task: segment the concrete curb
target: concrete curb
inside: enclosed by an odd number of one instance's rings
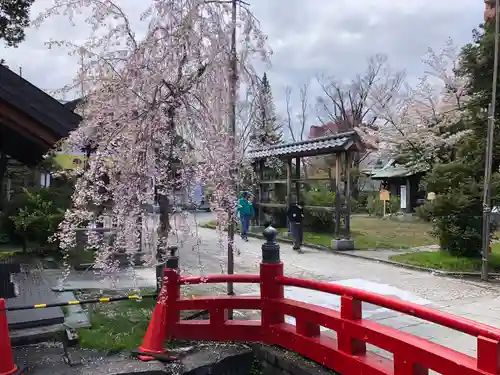
[[[382,263],[402,268],[423,272],[432,273],[437,276],[457,278],[463,278],[480,279],[482,273],[478,272],[454,272],[435,269],[406,264],[389,260],[370,257],[359,254],[346,253],[342,251],[334,250],[330,248],[323,246],[311,244],[303,244],[304,247],[323,251],[327,251],[334,254],[353,258],[357,258],[369,261]],[[293,240],[277,237],[277,241],[290,244],[293,244]],[[264,239],[264,236],[254,233],[248,233],[249,237]],[[489,278],[500,278],[500,273],[489,273]],[[215,230],[208,226],[203,228]],[[363,252],[363,250],[359,250],[357,251]]]

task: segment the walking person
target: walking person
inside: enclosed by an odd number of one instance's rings
[[[303,205],[298,202],[296,203],[292,203],[289,207],[287,212],[287,216],[290,224],[290,228],[294,239],[294,244],[293,249],[300,253],[304,252],[301,249],[303,238],[303,220],[304,216],[303,209]]]
[[[240,216],[241,224],[241,236],[243,240],[248,241],[248,236],[247,236],[250,223],[254,215],[254,210],[253,205],[250,201],[250,196],[249,192],[243,191],[238,202],[238,206],[237,210]]]

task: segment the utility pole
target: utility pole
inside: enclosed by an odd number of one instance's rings
[[[487,141],[484,180],[483,203],[483,233],[482,260],[481,279],[488,282],[488,262],[490,242],[491,208],[492,169],[493,146],[495,123],[495,112],[497,91],[498,71],[499,38],[500,26],[499,12],[500,8],[500,0],[496,0],[495,5],[495,24],[494,47],[493,77],[492,84],[492,94],[491,101],[488,112],[488,122]]]
[[[238,76],[237,67],[236,34],[237,10],[237,0],[232,0],[232,15],[231,20],[232,24],[231,39],[230,61],[229,62],[230,67],[229,71],[230,99],[229,126],[229,134],[231,138],[231,165],[230,169],[231,179],[231,187],[236,189],[236,144],[235,140],[236,136],[236,105]],[[235,233],[234,212],[231,205],[227,208],[230,209],[229,215],[228,240],[228,274],[234,274],[234,241]],[[228,281],[227,288],[227,295],[234,295],[233,283]],[[233,312],[231,309],[228,313],[229,320],[233,318]]]

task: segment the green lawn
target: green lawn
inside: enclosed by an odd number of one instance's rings
[[[430,236],[429,232],[431,228],[430,224],[421,222],[413,222],[382,219],[364,216],[352,216],[351,221],[352,235],[357,249],[375,249],[379,248],[394,249],[404,249],[419,246],[436,244],[436,240]],[[325,233],[304,232],[304,242],[315,245],[330,247],[333,235]],[[203,225],[208,228],[215,228],[217,222],[213,221]],[[286,231],[286,229],[280,229],[280,231]]]
[[[98,350],[104,353],[110,354],[137,349],[142,343],[150,321],[152,314],[157,302],[157,298],[145,298],[140,300],[127,300],[93,305],[93,310],[91,316],[91,327],[78,329],[79,341],[79,347]],[[200,294],[188,288],[182,291],[182,296],[186,298],[196,296]],[[173,340],[165,344],[169,347],[173,348],[183,343]],[[154,293],[154,291],[145,289],[140,293],[144,295]],[[63,313],[67,314],[67,309],[63,309]],[[197,311],[190,311],[187,313],[194,313]],[[181,312],[181,319],[184,313]]]
[[[438,241],[429,234],[432,228],[429,223],[417,221],[402,221],[362,216],[352,216],[351,221],[352,234],[356,247],[360,249],[378,249],[382,248],[389,249],[405,249],[413,247],[435,244]]]
[[[82,348],[96,349],[110,354],[126,350],[134,349],[141,345],[151,317],[153,309],[156,304],[156,299],[151,298],[135,301],[123,301],[106,304],[96,304],[92,313],[92,327],[89,329],[79,329],[78,333],[80,337],[79,344]]]
[[[391,257],[391,260],[406,264],[452,272],[478,272],[481,268],[481,258],[477,258],[457,257],[441,251],[433,252],[429,252],[410,253],[397,255]],[[489,267],[491,272],[500,272],[500,244],[492,244],[492,253],[489,258]]]
[[[0,260],[7,260],[23,252],[20,250],[6,250],[8,249],[0,251]]]

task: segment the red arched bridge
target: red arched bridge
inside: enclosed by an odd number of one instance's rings
[[[142,360],[169,358],[164,346],[169,339],[257,342],[284,347],[344,375],[423,375],[432,370],[444,375],[500,375],[500,330],[477,322],[397,299],[339,285],[284,276],[284,266],[279,257],[279,245],[275,242],[276,230],[270,227],[263,231],[267,240],[262,247],[262,258],[259,275],[210,275],[202,277],[182,277],[174,267],[165,269],[163,286],[142,346],[138,350],[137,355]],[[441,345],[362,318],[362,301],[415,317],[477,337],[477,359]],[[260,284],[260,296],[211,296],[181,298],[181,286],[186,285],[224,282]],[[284,298],[284,286],[303,288],[340,296],[341,306],[340,311]],[[228,310],[261,310],[261,320],[228,320]],[[180,312],[186,310],[209,310],[209,320],[180,320]],[[366,350],[366,344],[371,344],[393,354],[392,360]],[[2,372],[0,367],[0,375],[13,375],[17,369],[12,362],[10,372]],[[287,324],[285,316],[295,317],[296,324]],[[319,329],[324,327],[335,332],[337,337]]]

